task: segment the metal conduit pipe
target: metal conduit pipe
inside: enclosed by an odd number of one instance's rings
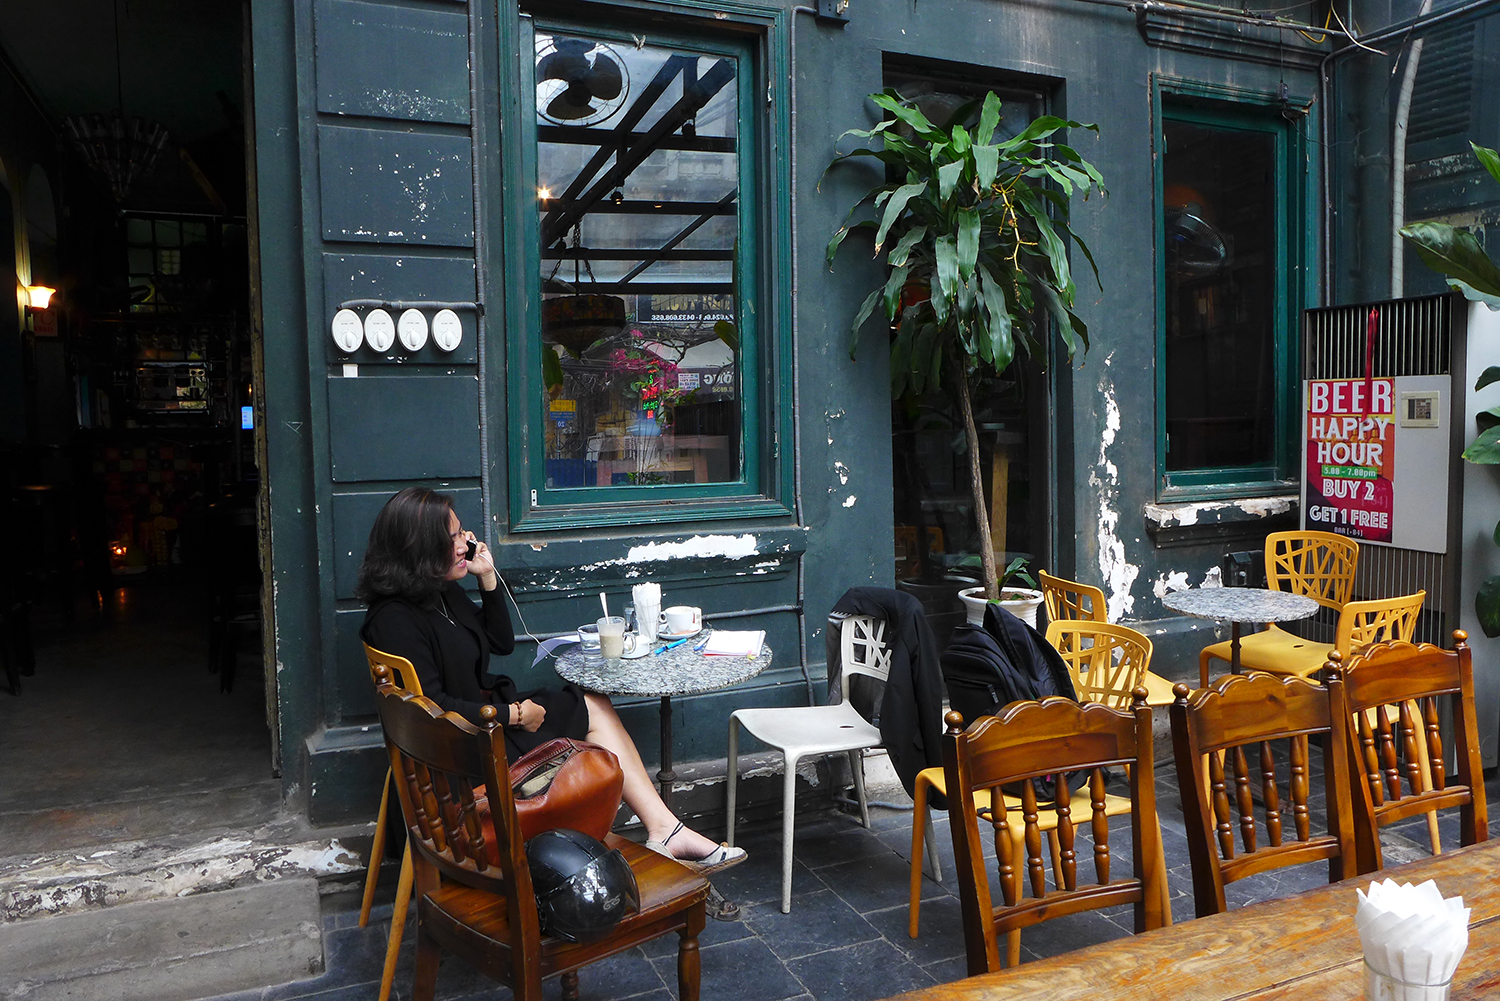
[[[390,300],[365,298],[346,300],[339,304],[339,309],[370,308],[380,308],[402,310],[410,308],[423,309],[447,309],[473,311],[483,314],[483,306],[477,302],[455,302],[412,300]]]
[[[709,614],[705,613],[704,622],[725,619],[733,619],[774,613],[797,612],[802,606],[791,604],[784,604],[750,609],[734,610]],[[539,633],[526,632],[515,635],[516,640],[537,642],[574,634],[577,630],[563,630],[551,632]]]
[[[1304,31],[1319,34],[1344,35],[1341,31],[1327,27],[1277,19],[1257,17],[1210,4],[1192,2],[1185,0],[1169,3],[1135,0],[1075,0],[1084,3],[1121,8],[1136,12],[1151,10],[1171,11],[1202,16],[1211,19],[1273,28]]]
[[[792,8],[790,16],[788,72],[789,76],[788,100],[790,105],[789,146],[791,232],[791,296],[792,300],[791,333],[793,408],[792,459],[794,467],[794,499],[796,524],[805,530],[801,449],[802,436],[800,379],[799,264],[797,213],[797,83],[796,78],[798,14],[817,16],[817,10],[812,6],[800,5]],[[797,589],[797,614],[802,673],[809,705],[817,704],[808,664],[806,598],[806,552],[798,556]]]
[[[496,542],[491,506],[488,414],[486,329],[484,303],[486,298],[484,229],[486,217],[481,192],[482,164],[479,131],[479,109],[487,105],[480,99],[478,75],[478,42],[480,26],[480,4],[470,3],[468,7],[468,61],[471,116],[471,180],[474,200],[473,223],[473,243],[475,266],[477,378],[481,468],[480,478],[482,513],[485,543],[493,550]]]
[[[1323,214],[1322,267],[1325,296],[1333,284],[1333,262],[1330,248],[1333,214],[1333,206],[1329,183],[1331,164],[1329,117],[1329,104],[1331,97],[1331,69],[1333,62],[1343,56],[1363,47],[1367,48],[1408,34],[1416,29],[1430,27],[1466,16],[1481,9],[1500,7],[1500,0],[1472,0],[1466,4],[1404,21],[1368,35],[1349,36],[1351,44],[1330,52],[1321,60],[1319,68],[1319,97],[1323,110],[1320,122],[1320,162],[1324,194]],[[1084,0],[1084,2],[1104,2],[1104,0]]]

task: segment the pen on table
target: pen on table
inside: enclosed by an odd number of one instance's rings
[[[692,637],[685,637],[682,639],[676,640],[659,647],[655,650],[655,655],[660,655],[667,651],[683,644],[689,641]]]
[[[701,653],[706,647],[712,635],[710,632],[709,636],[705,636],[701,641],[694,646],[694,653]]]

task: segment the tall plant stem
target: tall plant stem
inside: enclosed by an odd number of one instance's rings
[[[989,524],[988,512],[985,504],[979,440],[975,423],[966,370],[962,360],[955,358],[952,362],[959,398],[960,409],[963,419],[968,449],[970,481],[974,502],[975,520],[979,535],[981,560],[987,599],[994,600],[999,599],[999,581]]]

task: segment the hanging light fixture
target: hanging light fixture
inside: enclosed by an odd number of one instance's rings
[[[123,203],[133,184],[150,171],[168,141],[168,132],[164,125],[135,116],[126,116],[124,111],[118,3],[114,2],[114,36],[116,63],[117,107],[110,113],[82,114],[69,116],[63,120],[63,125],[75,147],[90,167],[103,177],[117,202]]]

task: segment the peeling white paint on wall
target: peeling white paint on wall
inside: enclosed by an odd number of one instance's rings
[[[1153,593],[1159,599],[1163,598],[1167,593],[1189,589],[1187,573],[1182,571],[1172,571],[1168,573],[1160,574],[1153,585]]]
[[[834,464],[834,469],[839,479],[840,485],[847,485],[850,475],[850,470],[844,463],[837,461]]]
[[[842,507],[846,508],[852,508],[855,504],[857,499],[855,495],[851,495],[842,502]]]
[[[1119,511],[1109,506],[1117,498],[1119,482],[1118,468],[1108,457],[1108,451],[1122,426],[1120,413],[1113,385],[1101,379],[1099,393],[1105,404],[1105,426],[1101,434],[1099,454],[1096,466],[1090,473],[1090,484],[1098,493],[1099,504],[1098,525],[1098,559],[1106,593],[1107,616],[1110,621],[1118,621],[1133,610],[1133,599],[1130,590],[1140,571],[1139,567],[1127,562],[1123,541],[1118,537]],[[1108,368],[1113,353],[1103,362]]]
[[[756,539],[753,535],[746,534],[741,536],[695,536],[683,542],[653,543],[631,547],[624,561],[632,563],[689,558],[724,557],[734,558],[758,555]]]
[[[1226,521],[1236,522],[1251,519],[1261,519],[1284,513],[1291,509],[1296,499],[1288,496],[1250,498],[1228,501],[1189,502],[1169,505],[1147,504],[1143,510],[1146,520],[1159,528],[1188,527],[1203,523],[1211,524]]]

